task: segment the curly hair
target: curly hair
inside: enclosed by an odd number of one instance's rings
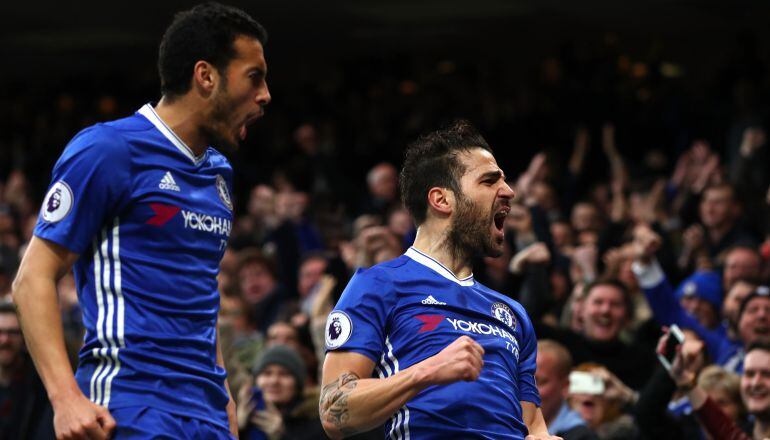
[[[427,194],[431,187],[440,187],[447,188],[458,194],[460,193],[460,179],[466,170],[462,163],[458,158],[459,154],[477,148],[492,151],[486,141],[471,123],[465,120],[458,120],[447,127],[421,136],[407,147],[404,162],[400,176],[400,189],[404,205],[409,211],[418,226],[425,221],[427,214]]]
[[[242,10],[213,2],[199,5],[189,10],[177,13],[162,38],[159,49],[158,68],[161,84],[161,93],[169,100],[189,92],[191,86],[194,65],[201,60],[209,62],[220,72],[224,71],[236,54],[233,42],[240,36],[252,37],[265,45],[267,38],[267,33],[261,25]]]

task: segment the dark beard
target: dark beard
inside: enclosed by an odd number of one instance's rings
[[[495,257],[502,255],[502,250],[493,245],[490,230],[490,224],[491,220],[489,212],[485,212],[483,208],[476,205],[462,194],[457,195],[457,209],[448,233],[448,244],[452,258],[462,260],[471,258],[488,256]]]
[[[222,134],[222,132],[231,129],[230,124],[234,110],[234,106],[231,101],[226,89],[227,84],[223,76],[223,81],[220,83],[218,96],[214,102],[211,114],[207,123],[201,127],[201,130],[208,140],[210,146],[228,151],[236,151],[239,146],[236,140],[235,144],[228,136]]]

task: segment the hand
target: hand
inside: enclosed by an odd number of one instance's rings
[[[236,414],[239,429],[245,429],[249,420],[250,414],[254,411],[255,407],[254,403],[251,400],[251,396],[252,384],[249,382],[245,382],[241,387],[238,394],[238,400],[239,404],[237,405]]]
[[[522,270],[525,264],[545,264],[550,262],[551,256],[547,246],[541,242],[536,242],[520,251],[512,258],[509,264],[509,270],[513,273],[520,273]]]
[[[705,163],[700,169],[699,173],[694,181],[691,185],[691,191],[696,194],[700,194],[711,181],[712,177],[717,173],[720,163],[719,157],[717,154],[711,153]]]
[[[86,398],[81,392],[77,390],[77,393],[63,400],[52,400],[54,411],[54,426],[57,440],[84,439],[102,440],[110,438],[116,427],[116,423],[106,408],[97,405]]]
[[[646,224],[639,224],[634,228],[633,235],[633,251],[635,259],[648,264],[654,257],[656,252],[660,249],[662,241],[660,236],[656,233]]]
[[[670,375],[678,387],[683,388],[692,388],[694,385],[700,370],[703,365],[704,345],[702,341],[695,339],[686,339],[684,343],[677,347],[677,351],[673,360]],[[658,354],[664,354],[669,333],[667,330],[666,334],[660,338],[656,350]]]
[[[744,130],[742,140],[740,147],[740,153],[744,158],[749,158],[766,142],[766,135],[764,129],[757,127],[749,127]]]
[[[428,382],[433,385],[454,383],[461,380],[466,381],[474,381],[479,377],[483,362],[484,349],[474,340],[468,336],[461,336],[437,354],[419,363],[420,368],[426,372]]]
[[[604,382],[606,386],[604,397],[611,401],[623,404],[633,403],[636,399],[637,395],[632,389],[627,386],[615,375],[604,367],[599,367],[591,370],[591,373],[601,378]]]
[[[602,127],[602,148],[607,157],[611,160],[618,155],[615,142],[615,128],[613,124],[607,121]]]
[[[526,171],[522,173],[516,183],[517,192],[520,194],[529,194],[531,185],[539,178],[545,163],[546,157],[544,153],[537,153],[532,159]]]
[[[705,235],[704,230],[702,226],[698,224],[693,224],[684,231],[683,236],[683,243],[685,248],[691,251],[700,249],[704,244],[704,239]]]
[[[558,436],[550,435],[527,435],[524,440],[563,440],[563,438]]]
[[[572,259],[581,272],[583,280],[592,281],[596,278],[597,273],[596,262],[597,264],[598,250],[595,244],[586,244],[577,247],[573,253]]]
[[[277,409],[271,402],[266,402],[266,409],[254,412],[250,420],[252,423],[267,435],[268,439],[273,440],[277,440],[281,438],[285,430],[283,419],[280,412]]]

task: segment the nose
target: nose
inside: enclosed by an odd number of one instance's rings
[[[509,200],[514,198],[515,197],[515,193],[512,188],[508,185],[508,183],[503,181],[502,185],[498,193],[499,196],[505,199]]]
[[[264,82],[263,85],[255,96],[255,101],[260,107],[264,107],[268,105],[271,101],[271,95],[268,86],[266,82]]]

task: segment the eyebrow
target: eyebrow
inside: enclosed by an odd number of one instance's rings
[[[499,170],[484,172],[479,178],[481,181],[493,178],[505,178],[503,171],[498,169]]]
[[[251,67],[248,71],[250,76],[254,74],[257,74],[261,76],[266,76],[266,69],[261,68],[254,66],[256,67]]]

